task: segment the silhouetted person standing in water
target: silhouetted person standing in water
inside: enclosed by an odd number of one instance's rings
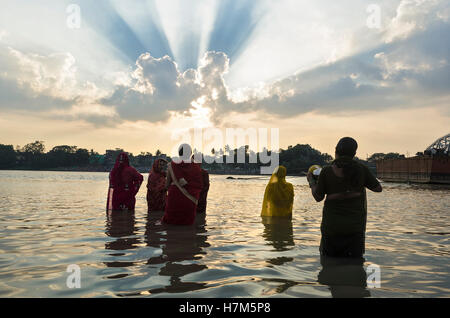
[[[121,152],[118,156],[109,177],[110,181],[107,202],[107,212],[116,211],[134,211],[136,199],[135,198],[143,181],[143,176],[134,168],[130,166],[128,156],[125,152]]]
[[[200,194],[203,187],[202,171],[199,164],[195,163],[192,159],[192,149],[188,144],[184,144],[179,147],[179,157],[172,160],[167,168],[166,186],[168,190],[167,199],[165,209],[165,213],[161,221],[166,224],[189,225],[194,224],[196,216],[196,211]]]
[[[321,229],[322,234],[320,248],[321,255],[336,257],[361,257],[365,252],[365,237],[367,214],[366,188],[376,192],[382,192],[382,187],[366,166],[361,164],[354,160],[357,148],[357,143],[353,138],[345,137],[340,140],[336,147],[335,159],[331,165],[323,168],[316,184],[311,173],[308,174],[308,181],[312,190],[312,194],[316,201],[320,202],[326,197],[323,209]]]
[[[166,173],[164,170],[168,163],[165,159],[157,159],[153,164],[151,171],[150,170],[147,186],[147,198],[148,212],[163,211],[165,210],[166,198],[167,197],[166,190]]]

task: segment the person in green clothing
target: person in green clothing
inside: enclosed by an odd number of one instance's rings
[[[323,168],[316,183],[311,172],[307,177],[314,198],[318,203],[326,197],[324,204],[321,227],[321,238],[320,249],[321,255],[335,257],[361,257],[365,252],[365,237],[367,214],[366,188],[376,192],[382,192],[382,186],[365,165],[359,163],[354,159],[358,145],[352,137],[344,137],[338,143],[336,147],[335,159],[332,164]]]

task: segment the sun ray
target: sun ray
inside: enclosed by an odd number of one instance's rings
[[[231,64],[238,59],[239,55],[244,51],[247,45],[252,38],[253,33],[260,22],[265,15],[267,8],[264,1],[243,0],[241,1],[226,0],[221,1],[216,11],[213,28],[210,35],[208,46],[208,50],[221,51],[227,54],[231,60]]]
[[[135,2],[130,6],[128,2],[120,1],[111,1],[111,4],[117,13],[133,32],[142,44],[146,52],[149,52],[153,56],[158,58],[166,55],[173,56],[170,46],[162,28],[158,12],[152,0]]]
[[[196,68],[201,58],[208,47],[209,38],[211,33],[218,6],[218,1],[175,0],[171,1],[155,0],[155,6],[158,12],[160,19],[162,28],[167,38],[174,55],[175,60],[182,71],[191,68]]]

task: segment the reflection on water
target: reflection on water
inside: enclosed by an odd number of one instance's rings
[[[273,246],[276,251],[286,251],[291,249],[295,245],[293,237],[293,226],[291,218],[275,217],[262,217],[262,222],[264,226],[263,238],[267,241],[267,243]],[[277,257],[266,260],[269,263],[275,265],[282,265],[285,263],[293,261],[293,257]]]
[[[158,264],[165,264],[159,270],[159,275],[170,277],[170,284],[162,288],[152,289],[148,291],[150,294],[165,293],[180,293],[198,290],[205,287],[206,283],[184,282],[180,279],[186,275],[207,269],[207,266],[194,263],[183,264],[183,262],[201,259],[206,253],[203,248],[211,246],[207,243],[207,232],[204,227],[205,225],[205,215],[197,216],[196,223],[194,226],[177,226],[161,224],[160,220],[163,213],[152,212],[148,214],[145,234],[146,238],[146,242],[149,246],[162,247],[162,254],[157,257],[153,257],[148,260],[147,264],[151,265]]]
[[[135,226],[135,216],[134,212],[128,212],[119,211],[115,212],[110,212],[107,216],[106,227],[105,234],[110,237],[116,240],[105,242],[105,250],[114,250],[107,255],[116,256],[122,256],[126,254],[119,251],[125,251],[131,249],[136,248],[140,241],[138,237],[135,236],[137,229]],[[109,261],[103,263],[109,267],[124,267],[133,266],[134,262]],[[107,278],[120,278],[127,275],[115,275]],[[118,251],[120,252],[113,252]]]
[[[343,298],[350,297],[355,298],[366,297],[370,297],[370,293],[367,288],[367,275],[363,266],[365,261],[365,258],[334,258],[325,256],[321,256],[320,261],[321,261],[322,269],[318,276],[319,283],[329,286],[332,296],[338,298]]]
[[[102,173],[0,171],[0,296],[55,297],[349,297],[450,297],[449,260],[450,214],[449,187],[396,184],[385,184],[383,194],[368,194],[369,211],[368,215],[365,259],[351,260],[321,259],[319,253],[322,206],[313,200],[305,178],[295,177],[286,180],[294,184],[295,198],[292,219],[259,217],[261,204],[268,177],[227,180],[225,176],[212,176],[206,217],[197,218],[195,226],[173,226],[161,224],[162,212],[147,214],[145,191],[138,193],[135,213],[115,213],[105,216],[104,208],[109,175]],[[376,264],[380,268],[381,288],[371,289],[366,286],[366,264]],[[70,289],[66,286],[67,268],[72,263],[81,267],[81,289]]]

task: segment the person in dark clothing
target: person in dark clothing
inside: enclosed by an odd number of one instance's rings
[[[331,165],[323,168],[316,183],[311,172],[307,176],[313,196],[318,203],[326,197],[323,209],[321,228],[321,238],[320,249],[321,255],[336,257],[361,257],[365,252],[365,238],[367,215],[367,207],[366,188],[376,192],[382,192],[382,187],[366,166],[354,160],[358,144],[353,138],[345,137],[340,140],[336,147],[335,159]]]

